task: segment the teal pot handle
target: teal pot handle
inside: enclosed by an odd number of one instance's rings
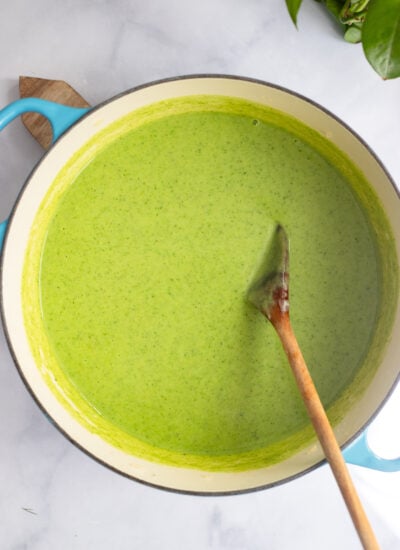
[[[52,143],[60,137],[62,133],[89,111],[89,108],[76,108],[63,105],[53,102],[36,98],[23,98],[12,103],[0,110],[0,131],[4,128],[13,120],[24,113],[31,112],[36,112],[46,117],[50,122],[53,132]],[[2,245],[6,229],[7,221],[3,221],[0,225],[0,250]]]
[[[3,242],[6,229],[7,224],[7,220],[6,220],[1,223],[0,224],[0,250],[1,250]]]
[[[76,108],[67,106],[41,99],[35,98],[24,98],[11,103],[0,111],[0,130],[17,117],[28,112],[34,112],[39,113],[46,117],[50,122],[52,127],[53,133],[52,144],[66,130],[74,123],[82,117],[90,109],[86,108]]]
[[[343,455],[347,463],[356,465],[384,472],[395,472],[400,471],[400,458],[392,459],[385,459],[375,454],[369,446],[367,438],[367,429],[353,442],[344,450]]]

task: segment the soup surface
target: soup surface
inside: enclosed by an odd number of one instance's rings
[[[291,247],[291,317],[303,352],[323,401],[336,423],[365,388],[377,365],[390,324],[397,273],[384,257],[395,257],[390,230],[374,192],[347,158],[318,134],[277,111],[232,98],[199,96],[166,101],[138,111],[99,135],[73,157],[54,182],[39,211],[28,248],[22,292],[33,354],[57,396],[85,426],[121,449],[151,460],[211,470],[237,470],[273,464],[307,444],[313,434],[275,331],[246,299],[246,291],[271,239],[276,220],[288,231]]]

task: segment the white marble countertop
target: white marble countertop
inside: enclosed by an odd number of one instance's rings
[[[2,3],[0,25],[0,107],[17,98],[19,74],[67,80],[93,105],[135,85],[168,76],[197,73],[225,73],[259,78],[288,87],[317,101],[343,119],[368,142],[400,185],[400,80],[383,82],[364,60],[360,46],[346,45],[318,3],[305,0],[299,19],[299,32],[293,27],[285,11],[284,0],[113,0],[15,1]],[[297,480],[275,488],[240,496],[218,497],[183,496],[149,488],[111,472],[71,445],[42,415],[20,380],[1,332],[0,339],[0,544],[1,550],[84,550],[88,549],[205,550],[293,550],[353,550],[361,548],[329,469],[325,466]],[[351,472],[383,550],[400,549],[400,473],[385,474],[351,466]],[[0,135],[0,220],[6,217],[27,174],[43,152],[17,120]],[[370,429],[371,446],[387,457],[400,456],[400,391],[398,387]]]

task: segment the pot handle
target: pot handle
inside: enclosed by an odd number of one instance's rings
[[[13,120],[24,113],[31,112],[36,112],[46,117],[50,122],[53,132],[52,143],[59,138],[61,134],[91,109],[87,108],[79,108],[67,106],[58,103],[36,98],[22,98],[11,103],[4,108],[0,110],[0,131],[4,128]],[[2,245],[6,229],[7,221],[0,223],[0,250]]]
[[[369,446],[367,436],[369,430],[366,430],[342,452],[347,463],[364,467],[384,472],[395,472],[400,471],[400,458],[390,459],[385,459],[374,453]]]
[[[7,220],[6,220],[0,223],[0,252],[2,247],[2,246],[6,229],[7,224]]]
[[[89,108],[79,108],[66,106],[61,104],[37,98],[24,98],[15,101],[4,108],[0,111],[0,130],[17,117],[28,112],[37,112],[44,116],[50,121],[53,132],[53,137],[52,142],[59,138],[62,133],[89,111]]]

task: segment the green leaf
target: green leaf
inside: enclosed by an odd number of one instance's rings
[[[376,71],[379,74],[385,79],[395,78],[400,76],[400,0],[370,0],[362,32],[362,41],[364,52],[369,62]]]
[[[286,0],[287,9],[288,9],[291,18],[294,24],[297,26],[297,15],[301,5],[302,1],[303,0]]]
[[[339,20],[341,11],[343,6],[344,1],[336,0],[327,0],[323,3],[325,3],[327,9]]]

